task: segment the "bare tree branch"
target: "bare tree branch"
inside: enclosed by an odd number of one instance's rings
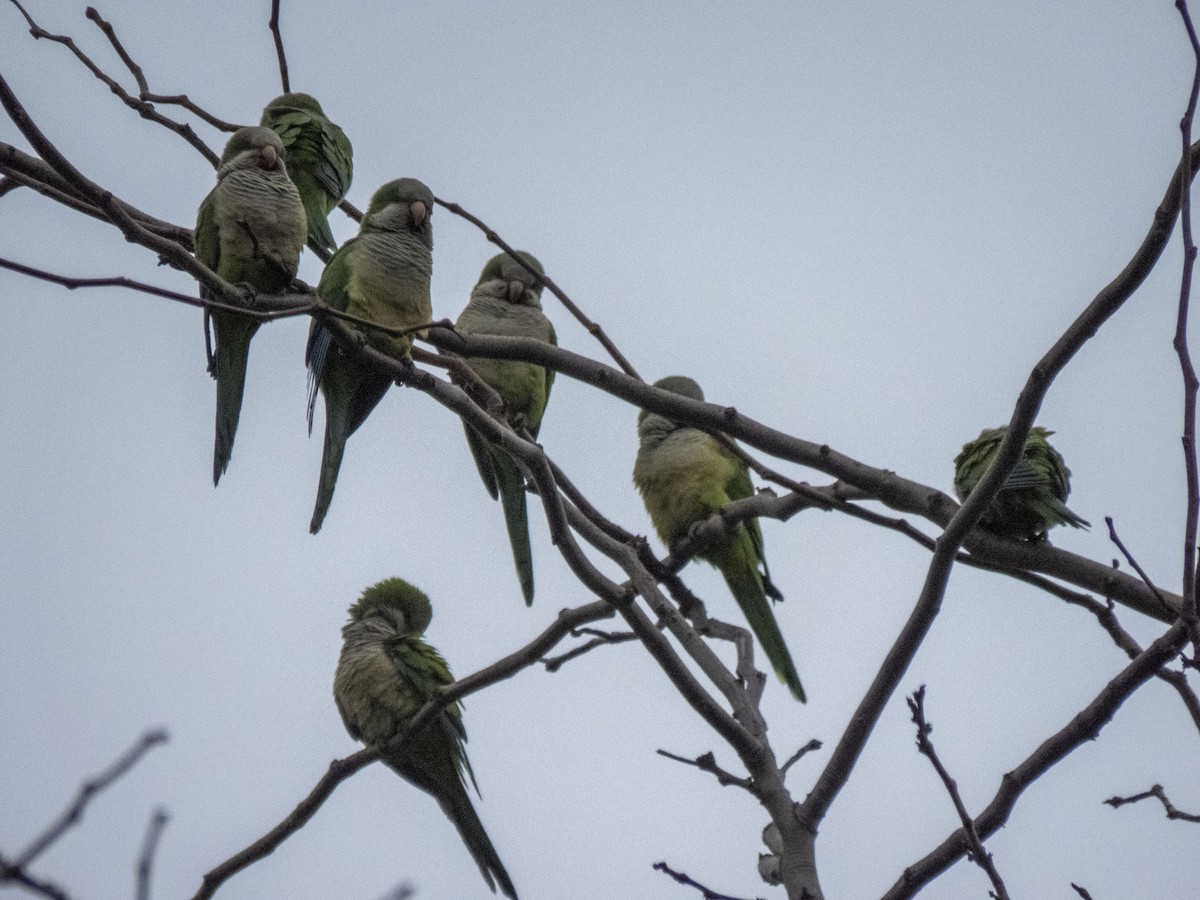
[[[280,0],[271,0],[271,14],[268,25],[273,37],[281,78],[282,92],[287,94],[291,91],[289,79],[287,62],[279,24]]]
[[[16,884],[30,892],[54,900],[70,900],[69,895],[62,889],[50,882],[30,876],[23,868],[7,860],[0,853],[0,885],[7,883]]]
[[[1184,538],[1184,562],[1181,591],[1183,598],[1181,615],[1188,627],[1193,644],[1200,649],[1200,616],[1197,609],[1196,585],[1197,525],[1200,514],[1200,474],[1197,465],[1196,430],[1197,393],[1200,386],[1190,355],[1187,333],[1191,284],[1197,251],[1192,234],[1190,194],[1190,181],[1179,185],[1181,227],[1184,250],[1184,258],[1174,346],[1179,359],[1184,388],[1183,445],[1188,496],[1187,513]],[[1180,157],[1186,161],[1191,151],[1192,124],[1200,89],[1200,45],[1185,0],[1176,0],[1196,61],[1187,107],[1180,124],[1182,146]]]
[[[1084,742],[1095,738],[1125,700],[1177,653],[1188,640],[1187,630],[1181,622],[1176,622],[1102,689],[1096,697],[1065,726],[1044,742],[1016,768],[1003,776],[1000,788],[990,803],[972,822],[980,839],[986,839],[1002,827],[1025,789]],[[964,829],[959,828],[926,856],[905,870],[901,877],[883,896],[883,900],[900,900],[911,897],[969,851],[969,842]]]
[[[916,741],[919,752],[929,759],[952,801],[963,827],[969,846],[967,856],[979,865],[991,882],[995,890],[993,896],[998,900],[1009,900],[1009,895],[1002,879],[995,867],[992,854],[986,850],[975,828],[974,823],[958,791],[956,782],[948,772],[938,756],[930,738],[933,726],[926,719],[924,709],[925,685],[921,685],[907,700],[917,732]]]
[[[169,820],[169,816],[165,810],[157,808],[152,815],[143,842],[142,851],[138,860],[136,879],[136,900],[150,900],[151,894],[151,878],[154,859],[161,836]]]
[[[737,898],[716,892],[699,883],[685,874],[674,870],[664,862],[659,862],[654,864],[652,868],[667,875],[680,884],[698,889],[701,893],[702,900],[740,900]]]
[[[23,868],[31,863],[50,847],[73,825],[79,821],[92,798],[118,780],[137,764],[148,751],[168,740],[167,732],[160,729],[147,732],[140,737],[133,747],[107,769],[83,784],[72,804],[12,862],[15,867]]]
[[[721,786],[735,786],[752,793],[754,792],[752,779],[735,776],[722,768],[716,763],[714,754],[710,751],[694,759],[689,759],[669,752],[659,748],[656,753],[668,759],[692,766],[713,775]]]
[[[225,121],[211,114],[193,102],[185,95],[166,95],[150,92],[143,70],[129,55],[117,37],[113,26],[104,19],[94,7],[88,7],[85,15],[96,24],[109,40],[118,55],[134,77],[139,89],[138,99],[148,104],[159,103],[180,106],[194,114],[213,127],[224,132],[235,132],[239,126]]]
[[[1127,804],[1136,803],[1151,797],[1158,799],[1162,805],[1168,819],[1185,821],[1195,823],[1200,823],[1200,815],[1188,813],[1177,809],[1167,797],[1161,785],[1155,784],[1147,791],[1127,797],[1114,796],[1102,802],[1116,809]]]
[[[138,112],[142,117],[156,122],[178,134],[205,156],[215,168],[219,163],[219,155],[215,153],[199,138],[188,124],[174,121],[158,113],[151,104],[133,97],[117,82],[97,66],[76,44],[69,36],[52,34],[39,26],[31,17],[18,0],[10,0],[26,19],[32,36],[36,39],[46,39],[66,46],[86,68],[128,106]],[[88,16],[99,22],[99,14]]]

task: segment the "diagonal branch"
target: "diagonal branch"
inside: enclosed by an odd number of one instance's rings
[[[160,729],[147,732],[124,754],[108,768],[82,785],[71,805],[11,863],[17,868],[23,868],[35,860],[61,837],[69,828],[80,820],[90,800],[121,778],[131,769],[154,747],[167,741],[167,733]]]
[[[932,726],[926,719],[924,709],[925,685],[921,685],[907,701],[912,715],[912,720],[917,727],[917,746],[920,753],[928,758],[942,782],[957,812],[969,845],[968,857],[973,859],[987,875],[995,890],[993,896],[998,900],[1011,900],[1002,879],[995,867],[991,852],[986,851],[958,790],[956,782],[946,769],[937,754],[930,737]]]
[[[1124,701],[1180,651],[1189,638],[1182,622],[1176,622],[1102,689],[1096,697],[1065,726],[1044,742],[1015,769],[1003,776],[1001,785],[991,803],[972,821],[980,839],[987,839],[1004,825],[1024,790],[1083,743],[1095,739]],[[883,896],[882,900],[902,900],[913,896],[967,852],[969,848],[966,832],[960,827],[925,857],[906,869],[901,877]]]

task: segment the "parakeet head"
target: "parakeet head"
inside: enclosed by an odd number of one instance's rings
[[[703,401],[704,397],[703,391],[695,380],[689,377],[677,375],[663,378],[654,383],[654,387],[680,395],[694,400]],[[648,415],[654,415],[644,409],[639,414],[638,421],[639,427]]]
[[[266,126],[273,112],[287,110],[300,110],[317,115],[324,116],[322,108],[317,100],[307,93],[295,92],[282,94],[268,103],[264,108],[261,124]]]
[[[284,164],[285,152],[282,142],[278,135],[271,129],[259,126],[249,126],[238,129],[228,141],[221,157],[218,177],[234,169],[242,169],[257,167],[265,170],[286,169]]]
[[[349,609],[351,623],[360,622],[374,615],[383,616],[391,622],[397,632],[403,634],[420,635],[427,629],[432,617],[431,601],[422,591],[401,579],[393,577],[382,581],[366,589],[361,596]]]
[[[372,197],[362,224],[362,231],[405,231],[415,233],[432,246],[432,233],[430,219],[434,203],[432,192],[423,182],[412,178],[402,178],[387,183],[378,189]]]
[[[492,281],[502,281],[505,286],[503,295],[509,303],[539,306],[543,283],[524,266],[507,253],[500,253],[490,259],[481,272],[477,287]],[[524,251],[516,251],[516,255],[539,273],[544,274],[544,269],[540,262],[531,254]]]

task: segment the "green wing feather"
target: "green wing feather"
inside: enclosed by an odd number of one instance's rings
[[[1021,457],[980,520],[980,526],[1004,536],[1020,540],[1038,540],[1044,538],[1049,528],[1063,524],[1086,528],[1090,524],[1064,505],[1070,491],[1070,472],[1060,454],[1046,440],[1054,432],[1035,426],[1027,438]],[[954,490],[961,501],[965,501],[983,478],[999,450],[1007,431],[1004,427],[983,430],[978,438],[966,444],[955,460]]]
[[[494,891],[498,884],[503,894],[517,900],[515,888],[466,791],[466,776],[479,792],[464,749],[466,735],[462,720],[461,705],[455,702],[443,709],[429,726],[411,737],[395,750],[386,753],[385,760],[397,773],[434,797],[455,826],[489,886]],[[422,705],[433,697],[437,688],[453,681],[447,665],[435,649],[420,639],[409,636],[399,636],[387,642],[386,649],[405,690]]]
[[[308,419],[311,432],[317,387],[325,396],[326,419],[324,443],[318,492],[309,531],[314,534],[319,531],[332,500],[347,440],[365,420],[390,387],[391,379],[342,355],[334,344],[331,334],[318,323],[313,322],[305,358],[309,372]],[[350,261],[356,248],[354,238],[337,250],[323,273],[318,288],[319,296],[334,309],[345,310],[349,302],[348,292]]]
[[[753,632],[762,646],[773,669],[798,700],[805,703],[806,697],[793,661],[768,600],[783,600],[782,595],[770,580],[765,560],[761,530],[757,519],[751,519],[739,524],[733,536],[704,557],[720,570]],[[718,444],[719,452],[732,463],[730,476],[724,486],[729,502],[752,496],[754,492],[748,469],[730,449]]]

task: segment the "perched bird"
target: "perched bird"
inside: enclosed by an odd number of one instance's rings
[[[1064,505],[1070,491],[1070,472],[1060,454],[1046,440],[1054,432],[1034,426],[1026,439],[1021,458],[1010,473],[980,520],[980,525],[1000,535],[1021,540],[1044,539],[1049,528],[1063,523],[1079,528],[1091,525]],[[964,502],[988,470],[1007,432],[1007,426],[984,430],[977,439],[965,444],[955,460],[954,487],[959,500]]]
[[[555,330],[541,310],[541,281],[505,252],[488,260],[472,293],[468,304],[456,321],[456,328],[467,333],[532,338],[557,345]],[[467,442],[488,492],[501,502],[516,567],[526,604],[533,603],[534,579],[528,526],[524,477],[508,453],[464,423]],[[470,358],[466,362],[499,395],[504,404],[506,417],[515,430],[524,428],[537,438],[555,373],[540,366],[518,361]],[[520,257],[540,273],[544,271],[539,261],[530,254],[518,251]]]
[[[639,446],[632,479],[640,492],[655,529],[668,547],[687,536],[694,525],[721,511],[729,502],[754,495],[747,466],[729,449],[708,433],[644,410],[638,415]],[[737,524],[730,534],[697,554],[719,569],[778,677],[802,703],[806,699],[800,680],[768,601],[784,599],[771,581],[764,556],[761,530],[755,518]],[[704,400],[702,390],[692,378],[671,376],[656,382],[655,387],[696,400]]]
[[[454,681],[445,661],[421,636],[432,619],[431,602],[423,592],[399,578],[391,578],[367,588],[349,610],[350,620],[342,629],[344,642],[332,687],[338,709],[350,735],[368,745],[382,746],[402,731],[439,688]],[[468,796],[464,773],[479,792],[465,750],[466,735],[459,702],[446,705],[429,724],[394,748],[383,750],[383,761],[406,780],[434,797],[460,834],[492,892],[498,884],[503,895],[516,899],[516,891]]]
[[[287,153],[288,173],[298,189],[306,213],[308,240],[317,246],[332,252],[336,246],[327,221],[328,215],[346,195],[351,184],[353,169],[352,146],[342,129],[326,118],[318,101],[306,93],[288,93],[275,98],[264,108],[260,124],[273,130],[281,139]]]
[[[244,284],[261,293],[284,292],[295,276],[306,233],[305,214],[298,191],[288,176],[283,145],[276,133],[264,127],[244,127],[235,132],[226,145],[217,173],[217,184],[201,202],[195,232],[196,257],[227,282]],[[217,381],[217,404],[213,475],[214,486],[228,466],[241,409],[250,342],[260,323],[255,319],[232,312],[215,310],[205,314],[205,327],[211,317],[216,339],[216,355],[209,360],[210,372]],[[201,289],[202,299],[208,291]]]
[[[432,239],[431,220],[433,196],[428,187],[416,179],[402,178],[383,185],[373,196],[357,236],[338,249],[326,267],[318,285],[318,294],[330,307],[382,325],[404,329],[431,321],[430,281],[432,266]],[[330,332],[314,320],[305,356],[310,375],[308,418],[310,433],[317,388],[325,396],[326,422],[320,481],[310,531],[317,534],[331,502],[346,442],[386,393],[395,376],[344,354],[334,345]],[[412,332],[398,337],[364,327],[366,344],[403,362],[411,359]]]

